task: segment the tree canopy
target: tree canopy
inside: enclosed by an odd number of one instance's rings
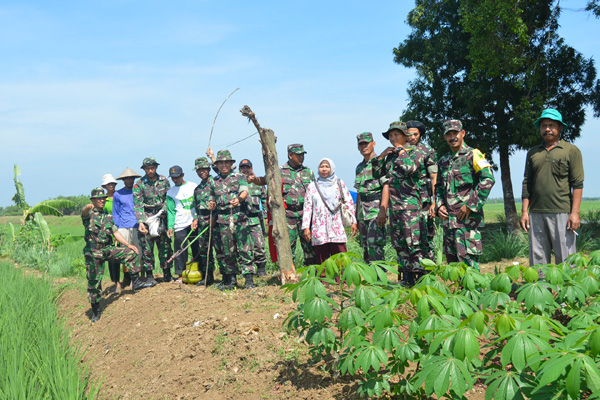
[[[429,142],[443,153],[448,149],[441,135],[441,122],[450,118],[461,119],[468,135],[465,141],[487,153],[498,151],[507,221],[512,228],[518,225],[510,172],[509,157],[516,149],[526,149],[540,142],[539,134],[532,124],[544,108],[557,108],[569,126],[562,136],[570,142],[580,135],[580,128],[585,120],[587,105],[593,105],[596,117],[600,110],[600,83],[596,78],[596,70],[592,59],[587,58],[566,43],[557,33],[560,7],[551,0],[498,0],[490,3],[473,0],[417,0],[415,8],[409,13],[407,22],[413,29],[407,39],[394,49],[394,62],[417,70],[417,78],[410,83],[408,108],[402,115],[402,119],[418,119],[427,124],[431,135]]]

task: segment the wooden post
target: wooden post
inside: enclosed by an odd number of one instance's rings
[[[282,194],[282,180],[276,148],[276,138],[272,129],[265,129],[261,128],[253,111],[246,104],[240,111],[242,115],[248,118],[255,126],[259,134],[261,139],[263,158],[266,175],[268,197],[270,210],[273,223],[273,231],[272,235],[277,249],[279,266],[280,266],[282,284],[290,283],[299,281],[295,270],[287,226],[287,222]]]

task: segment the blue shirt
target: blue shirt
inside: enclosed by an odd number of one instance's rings
[[[112,214],[115,225],[120,228],[136,228],[139,226],[134,212],[133,191],[122,188],[114,193],[113,200],[113,207]]]

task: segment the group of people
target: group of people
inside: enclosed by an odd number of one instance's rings
[[[391,144],[378,155],[375,151],[376,142],[371,131],[357,134],[357,148],[363,159],[356,168],[355,188],[357,192],[356,205],[343,180],[337,178],[335,164],[331,158],[320,159],[317,177],[304,163],[305,150],[301,143],[287,146],[288,161],[280,168],[283,182],[282,191],[291,246],[293,255],[299,239],[303,251],[305,265],[321,263],[332,255],[346,251],[347,227],[352,235],[359,234],[366,262],[384,260],[388,232],[397,254],[401,283],[410,287],[424,272],[420,261],[425,258],[433,259],[434,217],[440,217],[443,226],[444,252],[448,262],[459,261],[478,269],[478,257],[482,251],[480,228],[484,225],[483,207],[495,182],[491,166],[483,154],[465,143],[466,132],[460,120],[452,119],[442,123],[442,134],[451,150],[438,159],[435,150],[421,141],[427,127],[419,121],[394,121],[382,135]],[[243,274],[245,288],[254,288],[254,276],[265,276],[266,256],[265,248],[266,178],[254,175],[251,160],[244,159],[239,164],[239,172],[235,172],[233,157],[228,150],[220,150],[216,156],[209,147],[206,157],[195,159],[195,168],[200,184],[184,180],[184,170],[178,165],[168,168],[173,187],[165,176],[157,174],[158,163],[153,157],[144,159],[141,167],[146,175],[140,176],[128,168],[116,179],[123,180],[125,187],[115,192],[116,181],[111,175],[104,175],[102,188],[92,189],[91,204],[83,208],[82,217],[86,230],[85,256],[87,269],[89,299],[92,305],[92,321],[98,320],[103,262],[107,260],[122,264],[125,274],[125,283],[137,290],[155,285],[153,248],[156,243],[164,281],[179,281],[188,261],[188,251],[179,251],[189,245],[203,277],[199,285],[215,284],[213,249],[223,278],[218,287],[225,290],[237,287],[237,274]],[[561,179],[568,174],[568,183],[557,183],[562,193],[572,199],[564,229],[578,229],[583,171],[570,174],[571,160],[576,148],[561,141],[562,118],[556,110],[546,110],[535,124],[546,144],[551,136],[554,144],[529,152],[523,187],[523,227],[535,231],[529,237],[538,237],[539,224],[548,225],[547,215],[533,216],[537,212],[549,213],[556,201],[554,193],[548,198],[549,181]],[[556,242],[534,239],[532,253],[539,254],[554,248]],[[118,284],[119,264],[111,264],[111,268]],[[112,217],[106,202],[112,196]],[[566,209],[567,203],[561,199],[560,206]],[[114,246],[112,238],[122,246]],[[553,161],[548,165],[548,153]]]

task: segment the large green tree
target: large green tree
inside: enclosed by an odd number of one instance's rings
[[[467,0],[416,0],[416,7],[408,14],[408,23],[413,29],[407,39],[394,49],[395,62],[417,70],[417,78],[409,84],[409,103],[401,118],[418,119],[428,124],[430,136],[428,140],[440,152],[448,151],[441,135],[441,122],[450,118],[461,119],[467,132],[466,142],[486,153],[498,152],[505,211],[508,225],[511,229],[518,229],[518,217],[515,205],[509,160],[514,151],[528,148],[542,140],[532,124],[543,108],[550,107],[559,109],[570,126],[563,136],[568,141],[580,136],[580,127],[584,123],[586,105],[593,105],[597,116],[600,96],[600,82],[596,80],[596,70],[592,59],[587,59],[557,35],[560,8],[554,2],[545,0],[497,0],[493,1]]]

